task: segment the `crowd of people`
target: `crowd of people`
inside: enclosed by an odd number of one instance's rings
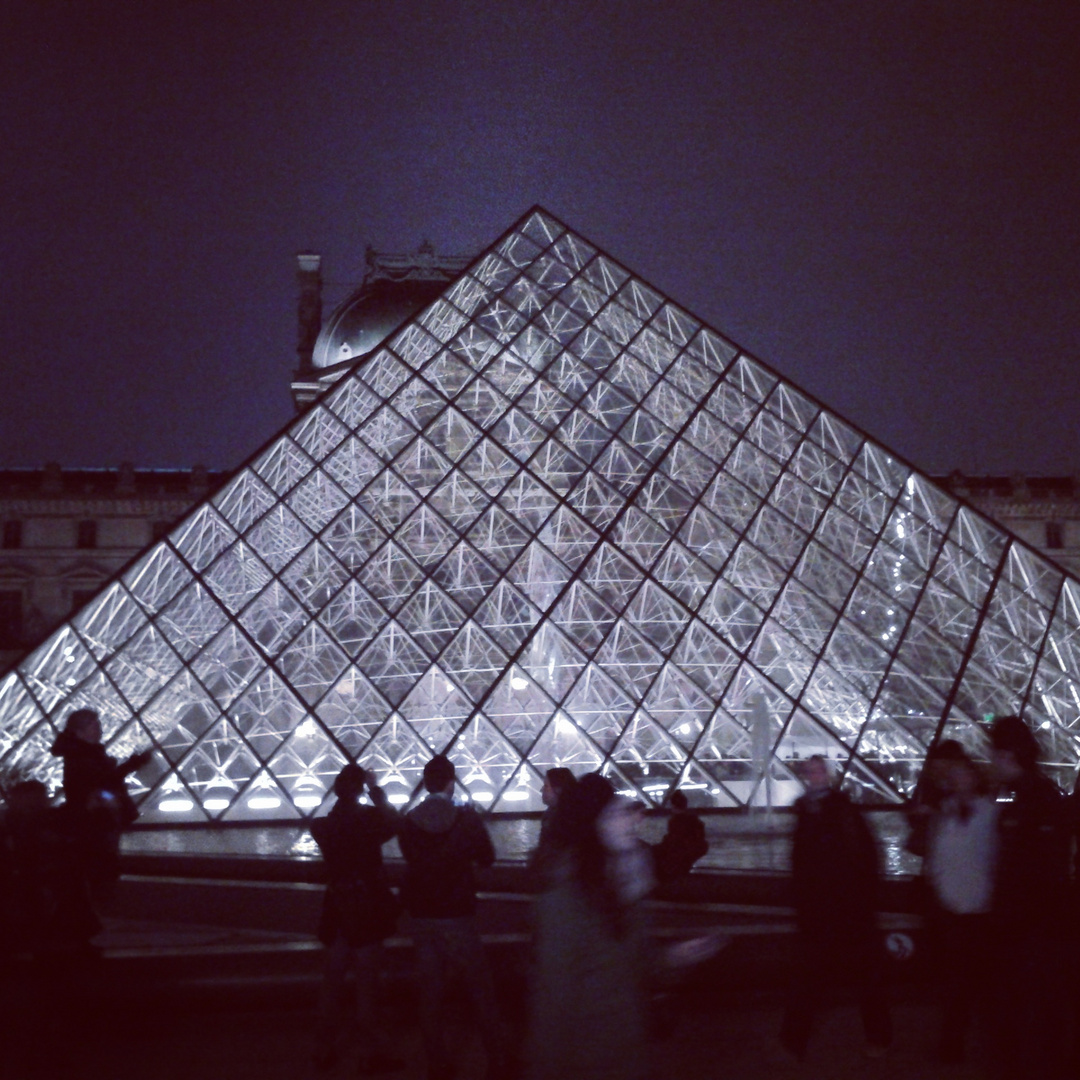
[[[908,850],[922,858],[926,929],[941,1002],[936,1052],[941,1064],[960,1064],[968,1053],[973,1018],[981,1013],[1003,1080],[1060,1077],[1076,1058],[1066,1041],[1079,1026],[1069,1014],[1077,999],[1069,975],[1076,948],[1074,920],[1069,918],[1077,797],[1068,800],[1038,768],[1038,741],[1020,717],[998,717],[989,729],[990,765],[984,765],[956,740],[943,740],[928,755],[916,794],[908,808]],[[853,989],[860,1008],[868,1056],[882,1056],[892,1042],[890,1011],[884,987],[887,961],[879,919],[879,853],[864,814],[836,785],[828,761],[816,756],[803,764],[804,795],[795,803],[792,874],[797,924],[792,980],[781,1036],[784,1047],[800,1060],[806,1055],[815,1015],[829,986]]]
[[[334,782],[335,803],[309,827],[323,855],[327,884],[318,935],[326,950],[315,1051],[316,1069],[334,1068],[345,1033],[356,1042],[361,1075],[390,1074],[405,1068],[376,1019],[383,944],[405,915],[414,946],[419,1019],[429,1080],[451,1080],[459,1057],[444,1011],[448,986],[459,985],[468,997],[491,1080],[518,1075],[534,1080],[644,1080],[651,997],[667,977],[712,955],[724,942],[714,934],[658,951],[646,931],[641,903],[657,886],[683,877],[708,850],[703,823],[678,790],[669,794],[667,833],[655,846],[639,839],[643,805],[618,794],[605,776],[552,768],[545,776],[539,842],[529,862],[537,890],[528,1036],[520,1060],[509,1038],[477,924],[477,872],[491,866],[496,855],[484,819],[471,804],[455,802],[456,769],[448,758],[437,754],[423,768],[424,798],[405,814],[394,810],[373,777],[357,764],[346,764]],[[1077,953],[1072,908],[1078,795],[1069,800],[1038,768],[1039,744],[1022,719],[1001,717],[990,726],[988,765],[955,740],[941,741],[930,753],[908,813],[908,850],[922,858],[927,934],[940,988],[939,1058],[944,1064],[964,1061],[975,1016],[983,1016],[1003,1078],[1056,1077],[1071,1058],[1066,1034],[1080,1029],[1069,959]],[[101,925],[97,914],[119,875],[119,834],[137,815],[125,778],[147,760],[143,753],[119,763],[107,754],[97,713],[73,711],[52,750],[63,762],[64,804],[55,807],[42,783],[28,779],[10,786],[0,834],[0,928],[4,955],[88,950]],[[833,985],[855,991],[869,1056],[885,1055],[893,1039],[882,928],[878,847],[864,811],[841,789],[827,759],[814,756],[801,765],[805,793],[794,805],[792,882],[796,921],[789,992],[779,1041],[800,1061],[808,1054],[816,1015]],[[396,836],[406,866],[400,891],[390,889],[382,847]],[[351,969],[355,984],[353,1012],[344,1016],[345,984]]]
[[[476,871],[490,866],[496,854],[482,818],[473,807],[454,802],[455,769],[441,754],[424,766],[425,799],[400,817],[372,778],[356,765],[345,766],[334,785],[338,800],[326,818],[314,822],[311,830],[323,853],[328,883],[319,933],[327,951],[315,1064],[327,1070],[337,1061],[339,1036],[350,1026],[360,1047],[361,1074],[389,1073],[404,1067],[380,1041],[372,1007],[380,966],[380,945],[394,928],[399,906],[387,885],[380,846],[396,834],[407,869],[399,897],[415,947],[420,1020],[429,1080],[448,1080],[455,1075],[456,1048],[448,1043],[444,1009],[447,981],[457,977],[468,996],[493,1080],[522,1074],[497,1005],[492,976],[476,924]],[[596,773],[576,779],[568,769],[554,767],[545,778],[540,839],[530,864],[539,881],[531,1020],[523,1074],[538,1080],[560,1077],[623,1079],[644,1076],[648,994],[655,968],[677,968],[705,958],[719,945],[715,939],[696,939],[652,956],[639,907],[661,877],[669,881],[688,871],[707,849],[703,825],[678,798],[664,839],[652,849],[637,837],[642,805],[618,795],[608,780]],[[346,1025],[342,1009],[344,975],[351,963],[357,984],[355,1011]],[[359,802],[366,788],[371,804]]]

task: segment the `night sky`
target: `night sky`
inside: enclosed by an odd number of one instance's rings
[[[683,305],[927,471],[1080,473],[1079,274],[1080,28],[1075,3],[699,3],[25,3],[9,0],[0,9],[0,466],[237,465],[292,415],[288,381],[295,362],[295,252],[321,251],[328,282],[358,282],[366,242],[388,251],[414,250],[424,237],[449,254],[477,251],[538,202]]]

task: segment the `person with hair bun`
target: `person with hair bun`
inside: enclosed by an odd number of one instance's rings
[[[309,828],[322,853],[328,884],[317,934],[327,950],[320,998],[315,1065],[322,1072],[336,1063],[341,1001],[349,966],[355,969],[356,997],[354,1028],[360,1054],[359,1069],[361,1075],[398,1071],[405,1063],[390,1057],[381,1044],[375,1024],[375,998],[383,941],[394,931],[399,907],[386,881],[381,847],[398,832],[399,818],[388,803],[384,792],[361,766],[351,762],[342,768],[332,786],[337,801],[325,817],[315,819]],[[360,804],[366,786],[372,805]]]

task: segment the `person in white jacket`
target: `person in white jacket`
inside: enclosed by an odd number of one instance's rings
[[[924,871],[933,896],[932,926],[937,949],[942,993],[941,1029],[938,1047],[939,1060],[946,1063],[961,1063],[974,1006],[992,980],[988,964],[993,952],[991,945],[991,920],[998,846],[997,831],[998,808],[981,767],[964,752],[957,751],[941,764],[942,798],[930,817]]]

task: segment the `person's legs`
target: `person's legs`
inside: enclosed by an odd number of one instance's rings
[[[415,948],[420,1021],[429,1078],[452,1076],[452,1065],[446,1046],[443,1030],[442,1005],[445,979],[444,974],[445,958],[444,925],[448,920],[413,918],[412,923],[412,934]]]
[[[781,1041],[784,1047],[801,1061],[806,1054],[820,989],[818,950],[815,942],[804,932],[800,932],[796,938],[788,996],[781,1031]]]
[[[382,942],[376,942],[354,950],[356,991],[355,1025],[356,1041],[359,1054],[359,1071],[361,1075],[399,1071],[404,1067],[404,1062],[389,1052],[387,1039],[381,1034],[376,1022],[376,998],[379,974],[382,966]]]
[[[506,1041],[501,1018],[496,1002],[490,967],[474,918],[447,920],[446,940],[449,959],[461,973],[469,994],[486,1052],[493,1066],[500,1067],[506,1058]]]
[[[370,1056],[376,1051],[379,1041],[376,1036],[375,1021],[375,998],[381,958],[381,943],[377,942],[355,950],[355,1008],[354,1025],[356,1041],[362,1059]]]
[[[942,1024],[938,1051],[941,1060],[948,1063],[962,1062],[975,1004],[984,998],[991,974],[988,962],[991,949],[989,930],[989,917],[985,915],[946,915],[941,916],[938,946],[942,999]]]
[[[890,1008],[885,983],[885,963],[881,948],[876,938],[865,944],[861,960],[859,977],[860,1009],[868,1051],[883,1050],[892,1044],[893,1032]]]
[[[325,951],[323,977],[319,993],[315,1060],[318,1067],[329,1068],[337,1057],[335,1044],[339,1027],[341,1000],[346,976],[352,952],[343,934],[338,934],[334,941]]]

